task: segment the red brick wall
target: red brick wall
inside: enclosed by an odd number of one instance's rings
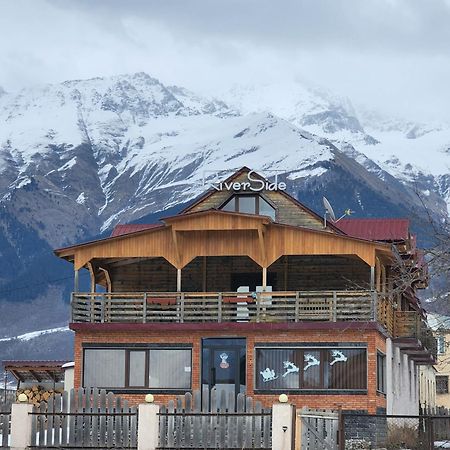
[[[231,334],[208,331],[186,332],[175,332],[121,331],[77,331],[75,337],[75,387],[80,387],[82,374],[82,343],[115,343],[119,344],[134,343],[190,343],[193,347],[192,376],[192,386],[194,390],[200,388],[200,363],[201,339],[211,337],[247,337],[247,394],[269,406],[277,400],[278,395],[262,395],[253,393],[254,351],[255,342],[266,342],[270,343],[283,342],[362,342],[367,343],[368,357],[368,395],[289,395],[290,401],[298,407],[306,406],[314,408],[339,408],[357,410],[366,410],[372,413],[376,412],[377,407],[386,408],[385,397],[376,393],[376,362],[377,348],[385,353],[385,338],[376,330],[344,330],[331,331],[327,330],[299,330],[282,332],[269,330],[265,332],[261,331],[249,331],[239,334]],[[145,394],[121,394],[121,396],[127,398],[133,403],[142,402]],[[175,396],[156,394],[155,398],[158,403],[165,403]]]

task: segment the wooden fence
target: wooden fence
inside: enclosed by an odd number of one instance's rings
[[[11,421],[11,412],[9,411],[0,411],[0,448],[3,449],[9,448],[10,423]]]
[[[198,293],[72,293],[72,322],[109,323],[138,322],[142,323],[167,322],[181,323],[186,322],[264,322],[335,321],[365,321],[376,320],[377,312],[375,291],[342,291],[282,292],[276,291],[251,294],[231,292],[227,293],[214,293],[210,292]]]
[[[207,448],[234,449],[271,449],[271,411],[263,409],[261,403],[239,393],[235,402],[234,392],[228,395],[223,391],[219,392],[212,388],[210,401],[202,400],[200,391],[195,391],[193,395],[189,393],[178,397],[176,402],[170,401],[167,407],[162,407],[159,414],[160,418],[160,436],[159,449]]]
[[[42,403],[40,407],[33,410],[32,414],[31,447],[62,448],[66,447],[75,448],[137,448],[137,407],[129,407],[128,402],[104,390],[92,389],[72,390],[68,393],[58,394],[50,398],[47,404]]]

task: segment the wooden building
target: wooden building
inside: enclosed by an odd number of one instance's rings
[[[373,239],[360,237],[349,220],[342,226],[328,222],[286,193],[283,183],[270,182],[246,167],[221,184],[217,184],[182,212],[152,225],[118,225],[111,237],[56,250],[56,255],[73,263],[75,271],[75,291],[72,296],[71,329],[75,331],[75,386],[108,388],[138,402],[149,392],[154,393],[157,401],[163,402],[177,394],[200,388],[206,397],[212,386],[233,393],[245,392],[269,405],[283,392],[299,406],[343,408],[373,412],[387,409],[393,349],[401,353],[414,368],[421,364],[433,364],[435,343],[426,325],[424,313],[415,295],[415,289],[426,286],[426,273],[408,229],[397,230],[398,221],[385,221],[386,233]],[[78,292],[78,272],[87,268],[91,277],[91,292]],[[411,282],[404,286],[402,267],[406,267]],[[369,230],[380,225],[369,221],[362,229]]]

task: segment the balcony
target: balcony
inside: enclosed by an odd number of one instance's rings
[[[424,318],[417,311],[394,311],[394,342],[412,358],[418,363],[427,364],[436,362],[437,356],[437,342],[433,335],[432,331],[428,326]]]
[[[277,291],[252,294],[234,292],[226,293],[101,293],[73,293],[71,323],[161,323],[244,322],[265,322],[338,321],[360,321],[364,322],[376,320],[376,293],[369,291],[342,291],[282,292]]]

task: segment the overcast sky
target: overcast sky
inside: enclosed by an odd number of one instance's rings
[[[260,83],[282,81],[305,80],[325,87],[338,94],[350,97],[353,103],[422,120],[450,120],[450,0],[129,0],[0,0],[0,86],[9,91],[36,84],[140,71],[144,71],[168,84],[177,84],[209,94],[218,92],[237,83]]]

